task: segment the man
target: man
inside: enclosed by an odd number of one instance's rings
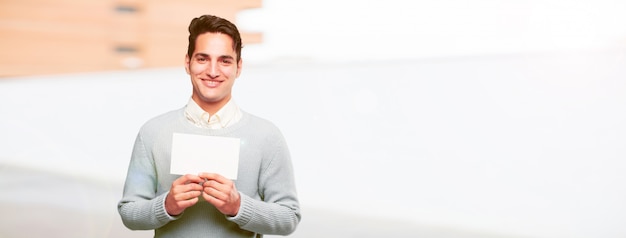
[[[270,122],[242,111],[231,98],[231,91],[236,78],[240,75],[242,68],[241,50],[242,46],[240,35],[235,25],[219,17],[205,15],[192,20],[189,29],[189,44],[185,62],[185,69],[190,76],[193,89],[191,98],[186,106],[151,119],[142,126],[135,141],[125,184],[123,197],[118,205],[118,210],[125,225],[132,230],[155,230],[155,237],[260,237],[264,234],[288,235],[294,231],[301,218],[290,155],[285,141],[280,131]],[[240,138],[239,163],[236,180],[231,180],[219,174],[206,172],[198,174],[175,175],[170,173],[171,154],[174,133],[233,138]]]

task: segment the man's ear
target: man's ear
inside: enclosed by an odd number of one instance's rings
[[[186,53],[185,58],[185,69],[188,75],[189,73],[190,75],[190,59],[188,55]]]
[[[237,73],[236,77],[240,77],[239,76],[241,73],[242,67],[242,63],[243,59],[241,58],[240,58],[237,64]]]

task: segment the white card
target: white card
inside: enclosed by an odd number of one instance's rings
[[[239,138],[222,137],[198,135],[188,134],[174,133],[173,136],[170,173],[179,175],[190,174],[196,175],[202,172],[216,173],[230,179],[236,180],[237,176],[239,159],[240,142]]]

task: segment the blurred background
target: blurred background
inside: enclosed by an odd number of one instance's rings
[[[626,1],[603,0],[462,1],[458,0],[418,1],[187,0],[89,0],[0,0],[0,209],[0,237],[152,237],[152,231],[129,231],[122,224],[116,210],[136,133],[144,122],[157,115],[184,106],[192,91],[183,66],[189,20],[202,14],[216,14],[236,22],[244,36],[243,71],[234,88],[234,99],[244,110],[273,121],[281,128],[290,146],[304,218],[292,237],[418,237],[613,238],[626,237],[626,146],[626,79]]]

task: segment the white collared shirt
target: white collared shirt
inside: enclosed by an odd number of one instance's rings
[[[205,111],[192,99],[190,99],[185,109],[185,115],[188,120],[193,124],[197,126],[202,128],[213,129],[220,129],[225,128],[234,124],[240,120],[242,116],[242,112],[232,99],[213,115],[210,115]]]

